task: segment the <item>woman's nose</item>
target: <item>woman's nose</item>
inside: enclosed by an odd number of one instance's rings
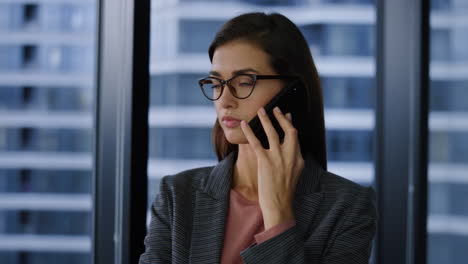
[[[218,100],[222,106],[222,107],[227,108],[230,106],[236,105],[238,99],[232,95],[231,90],[227,84],[225,84],[224,89],[219,99]]]

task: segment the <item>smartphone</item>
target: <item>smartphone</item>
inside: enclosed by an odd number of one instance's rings
[[[287,113],[291,113],[294,127],[303,127],[305,121],[304,117],[307,110],[307,96],[304,84],[300,79],[295,79],[289,82],[281,91],[264,106],[264,108],[272,124],[279,136],[280,143],[282,143],[284,139],[284,132],[282,129],[273,112],[274,107],[278,106],[284,115]],[[249,125],[265,149],[269,149],[268,138],[257,114],[249,123]]]

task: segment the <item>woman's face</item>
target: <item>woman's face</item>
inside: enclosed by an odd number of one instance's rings
[[[269,80],[257,80],[253,91],[251,95],[245,99],[239,99],[233,96],[229,88],[225,85],[224,90],[220,98],[214,102],[218,120],[224,132],[226,139],[232,144],[247,144],[248,142],[240,126],[240,122],[231,122],[223,121],[223,117],[230,116],[236,119],[249,121],[255,117],[260,107],[265,106],[283,87],[281,80],[275,79]],[[241,73],[250,73],[260,75],[278,75],[269,65],[268,56],[265,52],[253,45],[245,41],[232,41],[218,47],[213,54],[212,64],[210,76],[217,77],[226,80],[231,78],[236,71],[244,71]]]

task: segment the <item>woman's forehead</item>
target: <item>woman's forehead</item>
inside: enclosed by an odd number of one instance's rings
[[[250,73],[261,74],[261,72],[255,69],[250,67],[240,69],[231,71],[231,75],[236,75],[246,73]],[[210,75],[217,76],[221,77],[223,74],[213,69],[209,72]]]
[[[224,75],[230,76],[237,72],[247,69],[252,69],[251,73],[263,74],[267,74],[271,72],[271,68],[269,64],[268,55],[260,49],[253,45],[244,42],[242,43],[237,42],[235,43],[228,43],[217,48],[214,53],[211,67],[211,71]]]

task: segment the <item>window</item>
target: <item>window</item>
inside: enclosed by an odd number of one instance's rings
[[[256,11],[260,9],[269,8],[267,13],[274,12],[285,14],[299,27],[309,44],[322,80],[325,105],[325,117],[327,130],[328,164],[329,170],[367,186],[373,184],[374,81],[375,26],[374,1],[220,1],[214,5],[209,2],[185,0],[174,4],[163,1],[153,1],[150,50],[151,100],[149,123],[150,128],[148,173],[149,177],[148,207],[157,195],[160,177],[192,168],[215,165],[217,160],[211,141],[211,132],[216,116],[213,103],[204,98],[197,83],[197,79],[205,76],[211,67],[208,55],[208,47],[221,25],[236,14]],[[146,215],[149,224],[150,213]]]
[[[466,249],[468,242],[468,212],[466,204],[468,188],[468,76],[466,69],[468,62],[467,50],[463,47],[468,46],[468,27],[466,23],[455,23],[466,19],[466,15],[468,11],[468,1],[432,0],[431,21],[431,29],[430,88],[429,138],[428,196],[428,222],[427,226],[428,238],[428,263],[464,263],[468,257]]]
[[[29,1],[25,4],[14,1],[3,1],[0,5],[0,28],[1,32],[0,51],[0,263],[25,264],[59,263],[80,264],[91,263],[91,247],[92,201],[91,188],[93,147],[92,139],[94,131],[92,121],[94,89],[96,1],[59,1]]]

